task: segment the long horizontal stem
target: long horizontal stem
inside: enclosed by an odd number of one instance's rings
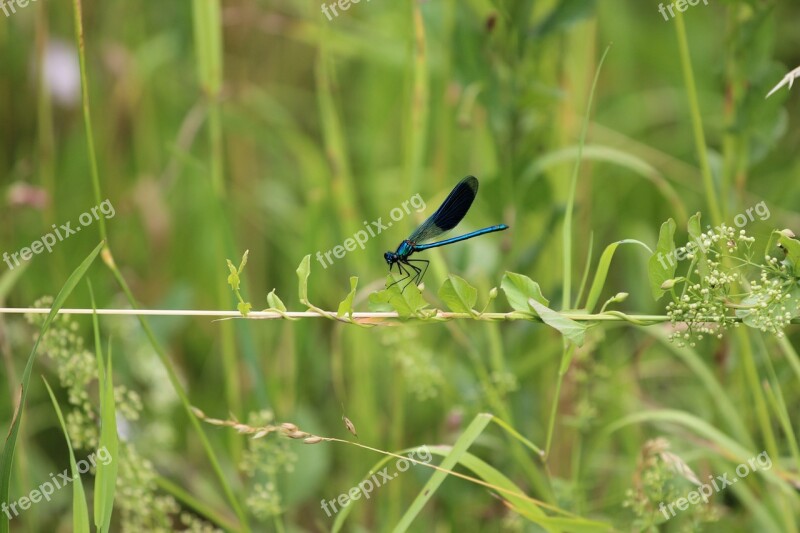
[[[97,315],[138,316],[199,316],[221,318],[244,318],[238,311],[226,310],[176,310],[154,309],[96,309]],[[666,315],[629,315],[613,311],[598,314],[572,313],[559,313],[564,317],[577,322],[631,322],[643,325],[650,325],[669,322],[670,318]],[[431,317],[410,317],[419,319],[436,320],[469,319],[475,320],[500,321],[526,320],[540,322],[540,318],[532,314],[518,312],[473,314],[449,312],[438,310]],[[247,319],[276,319],[329,318],[337,316],[335,312],[321,311],[281,312],[269,311],[258,311],[248,313]],[[377,320],[402,318],[395,312],[353,312],[352,321],[368,323]],[[0,308],[0,314],[47,314],[51,310],[47,308]],[[91,315],[96,310],[80,308],[61,308],[58,314],[79,315]],[[698,322],[718,322],[717,318],[709,317]],[[735,322],[742,322],[739,318],[728,317]],[[792,319],[793,324],[800,324],[800,319]],[[346,317],[342,321],[349,321]]]

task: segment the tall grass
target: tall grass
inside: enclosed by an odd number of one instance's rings
[[[72,3],[20,8],[0,26],[0,123],[5,125],[0,153],[0,252],[17,250],[108,197],[118,212],[16,269],[0,272],[0,300],[20,308],[90,275],[98,308],[234,310],[240,302],[225,285],[226,261],[250,250],[246,267],[236,271],[238,293],[261,320],[212,320],[206,317],[77,317],[54,325],[77,354],[62,358],[49,335],[42,337],[12,314],[0,321],[0,348],[8,374],[0,410],[9,430],[1,465],[2,501],[14,502],[84,451],[119,436],[119,471],[82,475],[82,486],[7,521],[0,513],[0,531],[68,528],[118,531],[217,528],[239,531],[362,530],[768,530],[797,531],[799,450],[796,423],[799,370],[796,324],[787,324],[784,337],[751,328],[754,312],[737,309],[725,334],[675,343],[665,302],[684,293],[680,279],[704,268],[700,258],[682,261],[654,287],[649,250],[668,249],[671,217],[678,245],[707,224],[717,226],[763,200],[772,214],[745,227],[757,241],[747,262],[725,258],[719,268],[742,272],[769,254],[796,265],[794,243],[771,232],[799,226],[795,122],[800,104],[794,89],[763,97],[797,63],[796,6],[738,1],[697,6],[665,22],[653,5],[579,1],[358,2],[329,21],[318,5],[283,1],[225,3],[213,0],[153,5]],[[448,189],[467,173],[480,178],[480,194],[457,232],[504,222],[511,230],[432,251],[424,291],[383,292],[387,268],[381,257],[434,210]],[[320,506],[424,443],[435,458],[329,518]],[[764,450],[773,464],[666,521],[657,506],[687,495],[697,480],[724,474]],[[428,204],[324,268],[315,258],[416,193]],[[43,76],[51,44],[71,45],[78,65],[78,99],[63,100]],[[51,307],[93,308],[88,291],[64,291]],[[108,342],[86,368],[65,363],[86,360],[77,338]],[[7,199],[30,184],[51,198],[49,205]],[[760,289],[753,279],[730,290],[737,305]],[[86,378],[86,402],[72,402],[69,382]],[[107,268],[88,270],[97,254]],[[32,378],[43,373],[53,389]]]

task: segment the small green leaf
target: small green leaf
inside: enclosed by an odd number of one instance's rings
[[[250,250],[246,250],[244,253],[238,269],[238,273],[241,274],[247,262],[249,251]]]
[[[287,308],[280,298],[275,293],[275,289],[273,289],[267,296],[268,305],[270,309],[276,309],[282,312],[287,312]]]
[[[661,225],[658,242],[655,253],[650,258],[648,264],[648,272],[652,293],[655,300],[659,300],[665,291],[660,287],[665,281],[673,278],[677,267],[675,251],[674,236],[676,229],[676,222],[671,218]]]
[[[399,318],[409,318],[429,305],[424,299],[417,285],[411,284],[402,291],[397,284],[395,284],[386,289],[372,293],[369,298],[370,307],[374,309],[381,308],[386,309],[386,303],[391,310],[397,311]],[[387,279],[387,283],[393,283],[391,275]]]
[[[308,303],[308,292],[307,285],[310,272],[310,255],[306,255],[301,262],[296,271],[298,276],[299,285],[298,290],[299,298],[302,303]]]
[[[465,280],[457,276],[451,274],[438,291],[438,295],[451,311],[458,313],[471,313],[474,306],[477,300],[477,289],[468,284]]]
[[[559,331],[566,339],[572,342],[579,347],[583,344],[587,327],[580,323],[567,318],[532,298],[527,301],[545,323]]]
[[[511,272],[506,272],[501,283],[501,287],[505,294],[512,308],[516,311],[531,312],[531,308],[528,304],[528,299],[532,298],[545,305],[549,305],[549,301],[543,296],[539,285],[528,277],[524,275]]]
[[[227,263],[230,273],[227,279],[227,282],[231,287],[234,291],[238,291],[240,286],[239,274],[236,268],[228,258]]]
[[[246,317],[252,308],[251,304],[247,302],[239,302],[237,305],[237,309],[242,315]]]
[[[354,276],[350,278],[350,283],[351,289],[346,297],[339,305],[337,313],[337,316],[342,317],[349,314],[350,316],[352,313],[352,308],[358,282],[358,277]]]
[[[377,312],[387,312],[396,311],[389,302],[390,296],[387,289],[376,291],[371,293],[368,298],[368,306],[370,311]]]
[[[783,234],[779,234],[778,241],[780,245],[787,255],[786,257],[793,270],[794,275],[796,276],[800,275],[800,241],[789,237]]]

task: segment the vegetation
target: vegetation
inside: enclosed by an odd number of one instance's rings
[[[656,5],[570,0],[303,3],[299,2],[55,3],[5,4],[0,31],[0,122],[4,125],[0,155],[0,346],[5,372],[0,414],[7,432],[0,469],[0,531],[429,531],[797,531],[800,527],[800,447],[797,439],[800,369],[800,252],[796,145],[800,98],[791,87],[800,58],[795,25],[800,8],[787,2],[712,0],[666,18]],[[503,222],[510,230],[419,253],[431,263],[421,286],[394,285],[381,254],[396,247],[466,174],[480,178],[480,193],[454,235]]]

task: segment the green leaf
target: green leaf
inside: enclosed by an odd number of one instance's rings
[[[373,312],[388,312],[397,311],[389,303],[390,296],[386,290],[381,290],[370,293],[368,300],[368,309]]]
[[[19,402],[10,426],[0,462],[0,501],[9,501],[10,479],[14,453],[23,411],[25,407],[30,378],[37,351],[42,338],[49,328],[52,321],[69,296],[88,270],[104,245],[102,240],[96,247],[72,273],[67,280],[53,302],[51,310],[41,327],[40,331],[29,356],[24,370],[19,393]],[[9,520],[5,513],[0,513],[0,533],[9,533]]]
[[[298,277],[299,285],[298,290],[299,298],[302,303],[308,303],[308,292],[307,285],[310,272],[310,254],[305,256],[296,270]]]
[[[525,275],[510,272],[506,272],[501,283],[501,287],[505,294],[512,308],[516,311],[531,312],[531,308],[528,304],[528,300],[532,298],[545,305],[549,305],[549,301],[544,297],[538,284]]]
[[[677,266],[675,251],[674,237],[676,229],[676,225],[673,219],[671,218],[661,225],[658,242],[655,253],[650,258],[648,264],[648,274],[650,281],[651,289],[654,299],[659,300],[665,291],[660,287],[665,281],[674,278],[675,273]]]
[[[477,300],[477,289],[468,284],[465,280],[457,276],[450,274],[438,292],[438,295],[451,311],[458,313],[472,313],[472,310]]]
[[[770,315],[789,313],[791,319],[798,318],[800,314],[797,304],[800,300],[800,286],[796,284],[789,290],[790,298],[779,301],[770,301],[771,297],[764,293],[750,294],[739,303],[744,306],[751,306],[756,309],[746,309],[738,308],[735,313],[738,318],[742,319],[742,323],[750,327],[757,329],[761,328],[758,317]],[[762,307],[762,303],[766,303],[766,307]]]
[[[591,314],[599,299],[600,294],[605,284],[611,261],[618,246],[622,244],[638,244],[645,248],[648,252],[652,254],[652,250],[647,245],[640,241],[632,239],[626,239],[609,244],[604,251],[598,263],[597,269],[586,303],[586,311]]]
[[[247,316],[251,309],[252,309],[252,305],[250,303],[246,302],[239,302],[237,305],[237,309],[243,316]]]
[[[352,276],[350,279],[350,283],[351,289],[346,297],[339,305],[337,313],[337,316],[342,317],[349,314],[350,316],[354,310],[352,308],[358,282],[358,277]]]
[[[376,309],[387,307],[397,312],[400,318],[410,318],[429,305],[424,299],[417,285],[411,284],[402,291],[397,284],[395,284],[386,289],[371,293],[369,299],[371,308]],[[387,279],[387,284],[393,281],[390,274]]]
[[[68,447],[72,477],[73,489],[73,532],[90,533],[90,528],[88,510],[85,493],[75,457],[62,412],[53,392],[46,379],[42,377],[52,402],[61,426]]]
[[[583,344],[587,326],[563,316],[532,298],[527,301],[545,323],[559,331],[565,338],[579,347]]]
[[[282,312],[287,312],[287,308],[280,298],[275,293],[275,289],[273,289],[267,296],[268,305],[270,309],[276,309]]]
[[[796,276],[800,275],[800,241],[789,237],[781,233],[778,239],[779,243],[787,255],[786,258],[793,270],[794,275]]]
[[[230,273],[227,278],[227,282],[231,287],[234,291],[238,291],[240,286],[240,282],[239,273],[237,269],[229,259],[226,259],[227,263]]]
[[[238,273],[241,274],[247,262],[249,251],[250,250],[246,250],[243,255],[242,259],[238,268]]]

